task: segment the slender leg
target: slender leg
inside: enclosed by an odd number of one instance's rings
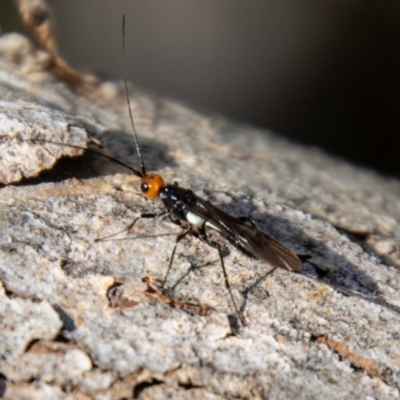
[[[130,225],[122,230],[107,236],[95,239],[95,242],[97,242],[105,240],[111,238],[120,234],[124,232],[129,232],[127,231],[131,230],[138,220],[146,218],[155,218],[164,215],[169,212],[168,210],[164,210],[158,213],[143,213],[134,219]]]
[[[168,267],[164,278],[162,282],[161,288],[163,288],[167,279],[168,275],[172,265],[173,260],[176,250],[177,246],[181,239],[183,239],[191,230],[191,228],[190,227],[185,230],[179,233],[176,237],[175,244],[170,258]]]
[[[224,262],[221,248],[220,244],[214,241],[208,239],[205,233],[204,231],[200,238],[206,243],[213,247],[217,249],[219,253],[219,256],[223,273],[225,282],[225,285],[228,291],[237,316],[242,326],[246,326],[244,320],[241,316],[238,308],[232,293],[231,286],[228,277]]]

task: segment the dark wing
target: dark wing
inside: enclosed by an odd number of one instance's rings
[[[295,272],[300,272],[302,265],[300,259],[290,250],[258,229],[229,214],[218,208],[206,200],[196,196],[197,202],[186,207],[189,211],[202,218],[218,230],[231,242],[238,247],[243,249],[261,260],[274,266]]]

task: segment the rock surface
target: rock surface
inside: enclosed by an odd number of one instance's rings
[[[299,275],[275,269],[245,255],[227,244],[225,262],[236,301],[246,322],[245,328],[238,325],[224,282],[217,252],[191,236],[181,242],[163,293],[160,288],[179,227],[166,220],[140,220],[132,230],[106,240],[96,240],[124,229],[139,213],[158,211],[162,204],[145,200],[140,194],[138,178],[119,165],[92,153],[59,162],[51,172],[19,184],[0,187],[0,390],[6,399],[124,399],[178,399],[267,398],[271,399],[352,398],[398,399],[400,380],[400,250],[400,183],[331,157],[316,149],[292,144],[271,133],[228,121],[214,114],[197,111],[131,87],[133,112],[147,169],[161,173],[166,180],[191,189],[233,215],[250,215],[257,226],[297,253],[312,256]],[[139,168],[121,85],[101,81],[89,90],[78,90],[54,75],[46,62],[46,51],[35,48],[28,39],[14,34],[0,37],[0,96],[15,109],[39,109],[50,125],[59,119],[77,121],[80,134],[89,130],[78,121],[87,120],[100,127],[105,152]],[[3,143],[0,153],[2,171],[9,147]],[[13,156],[23,164],[29,156],[16,149]],[[36,130],[40,136],[52,127],[46,123]],[[62,140],[63,128],[56,133],[55,141]]]
[[[0,102],[0,146],[1,158],[0,183],[7,184],[19,182],[23,179],[36,177],[44,170],[52,168],[58,160],[64,156],[73,156],[82,155],[85,150],[75,147],[59,145],[63,143],[82,147],[86,147],[90,141],[89,133],[75,121],[64,114],[32,102],[19,99],[5,92]]]

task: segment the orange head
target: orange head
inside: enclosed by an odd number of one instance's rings
[[[163,179],[160,175],[156,174],[145,174],[141,179],[141,190],[144,196],[150,199],[152,199],[159,196],[160,192],[165,185]]]

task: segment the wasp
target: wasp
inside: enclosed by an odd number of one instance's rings
[[[155,200],[160,199],[164,207],[159,213],[150,213],[142,214],[133,221],[126,230],[130,230],[140,218],[150,218],[165,215],[169,217],[172,222],[180,225],[183,229],[177,236],[162,285],[164,285],[173,261],[177,245],[184,237],[190,234],[195,236],[212,247],[217,248],[226,286],[238,318],[243,326],[244,323],[232,293],[223,257],[221,246],[218,242],[209,238],[208,233],[209,229],[215,231],[238,249],[267,263],[276,268],[281,268],[294,272],[300,272],[302,263],[296,254],[257,228],[253,222],[247,217],[239,218],[231,215],[217,207],[210,202],[196,195],[192,190],[178,186],[177,183],[167,185],[161,175],[153,173],[147,173],[141,151],[131,109],[126,74],[125,47],[125,16],[123,16],[122,25],[123,67],[125,92],[136,149],[141,165],[140,171],[130,168],[141,179],[140,188],[143,195],[148,199]],[[128,166],[122,162],[116,161],[120,164]]]
[[[195,236],[212,247],[217,249],[226,287],[228,291],[238,319],[244,327],[245,324],[232,293],[220,243],[210,238],[208,234],[210,230],[215,231],[239,250],[268,264],[274,268],[281,268],[293,272],[301,272],[302,262],[296,254],[257,228],[252,220],[247,217],[236,217],[220,209],[209,201],[198,196],[190,189],[181,187],[176,183],[167,185],[161,175],[154,173],[147,173],[141,151],[132,113],[126,76],[125,43],[125,16],[123,16],[122,25],[122,45],[124,86],[128,110],[137,154],[140,161],[140,171],[121,161],[104,153],[76,145],[66,145],[89,151],[111,160],[131,171],[140,178],[140,189],[145,198],[152,200],[160,200],[164,207],[157,213],[142,213],[122,232],[131,230],[136,222],[143,218],[151,218],[166,216],[174,223],[182,227],[182,231],[177,234],[165,276],[162,282],[163,288],[172,265],[178,243],[188,235]],[[121,231],[108,236],[96,239],[96,241],[101,241],[121,233]]]

